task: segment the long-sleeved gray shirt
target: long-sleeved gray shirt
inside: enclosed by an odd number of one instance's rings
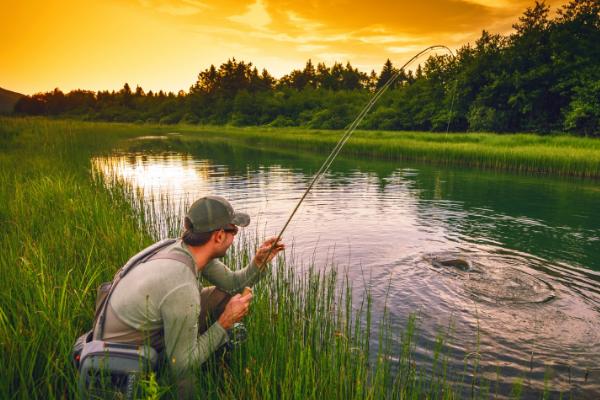
[[[200,312],[200,295],[201,287],[196,270],[179,261],[168,259],[155,259],[137,266],[122,279],[114,290],[107,308],[107,314],[103,340],[142,344],[148,342],[161,351],[163,345],[172,367],[175,371],[180,373],[189,370],[191,366],[201,364],[219,347],[227,341],[227,333],[219,323],[215,321],[202,335],[198,335],[198,319]],[[200,271],[202,276],[217,287],[231,294],[239,293],[247,286],[251,286],[263,275],[254,263],[239,271],[232,271],[220,261],[215,258]],[[188,247],[179,239],[165,251],[181,252],[193,259]]]

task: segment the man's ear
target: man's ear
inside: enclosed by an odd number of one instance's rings
[[[212,241],[216,244],[220,244],[224,241],[225,237],[225,233],[223,230],[219,230],[214,232],[211,238],[211,242]]]

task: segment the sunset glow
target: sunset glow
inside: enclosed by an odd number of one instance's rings
[[[59,88],[66,91],[78,88],[94,90],[119,89],[126,81],[133,87],[138,84],[147,90],[187,90],[194,83],[199,72],[213,64],[217,65],[232,57],[254,63],[260,69],[265,68],[277,77],[303,66],[309,58],[314,62],[350,62],[362,71],[379,70],[388,56],[394,64],[400,64],[422,48],[434,44],[445,44],[453,49],[477,39],[483,29],[496,33],[508,33],[523,11],[534,2],[518,0],[437,0],[425,2],[411,2],[380,0],[365,2],[353,2],[340,0],[297,2],[286,0],[227,0],[216,2],[193,0],[125,0],[83,1],[67,0],[55,2],[25,0],[3,4],[0,28],[2,40],[0,47],[0,87],[27,94]],[[550,2],[553,12],[561,2]]]

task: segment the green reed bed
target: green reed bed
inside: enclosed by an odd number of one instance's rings
[[[91,181],[89,156],[94,152],[109,148],[116,140],[142,133],[128,127],[115,126],[108,130],[102,125],[28,119],[22,120],[0,119],[0,223],[2,230],[0,237],[0,345],[0,398],[43,398],[72,397],[74,372],[68,361],[68,356],[73,339],[90,325],[96,286],[99,282],[108,280],[117,268],[131,255],[153,239],[141,228],[140,221],[124,194],[117,189],[107,192],[99,182]]]
[[[468,133],[469,134],[415,132],[357,131],[346,144],[340,155],[348,155],[389,160],[412,160],[445,165],[460,165],[469,167],[545,174],[596,178],[600,177],[600,140],[563,135],[504,134]],[[342,135],[342,131],[315,131],[293,128],[252,128],[180,126],[172,129],[187,134],[183,137],[174,137],[170,141],[190,146],[194,140],[234,141],[248,146],[266,148],[287,148],[295,150],[328,153]]]
[[[91,326],[95,290],[98,284],[111,278],[115,271],[133,254],[156,239],[158,232],[177,232],[178,218],[158,218],[141,205],[142,199],[117,181],[107,187],[91,172],[90,155],[108,151],[120,141],[133,136],[164,132],[162,128],[26,119],[0,119],[0,223],[2,227],[0,263],[0,398],[74,398],[76,391],[76,372],[68,359],[73,339]],[[415,364],[413,356],[416,341],[414,316],[402,332],[393,332],[386,317],[381,321],[371,321],[370,293],[352,294],[352,283],[333,269],[309,267],[303,269],[292,259],[281,259],[271,274],[256,287],[251,315],[247,318],[250,339],[235,352],[229,368],[222,368],[218,359],[204,367],[199,392],[212,398],[278,399],[283,398],[427,398],[446,399],[467,397],[489,398],[494,385],[473,373],[447,370],[448,351],[442,334],[432,352],[434,360],[427,373]],[[142,384],[144,398],[175,397],[173,386],[166,376],[149,376]],[[238,267],[246,264],[257,240],[242,236],[229,256],[230,265]],[[370,348],[372,327],[379,327],[378,348]],[[473,362],[471,357],[465,364],[466,371],[474,371]],[[166,213],[176,209],[166,202]]]

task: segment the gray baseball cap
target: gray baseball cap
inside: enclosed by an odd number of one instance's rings
[[[225,198],[218,196],[206,196],[195,201],[190,207],[186,215],[193,224],[193,231],[197,233],[208,232],[224,228],[231,224],[243,227],[249,226],[250,218],[248,214],[234,211],[232,206]]]

